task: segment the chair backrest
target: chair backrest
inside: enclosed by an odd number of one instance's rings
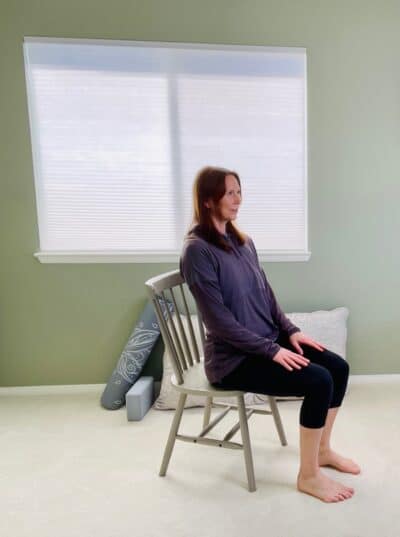
[[[164,342],[169,352],[176,379],[179,385],[183,383],[183,373],[196,363],[200,362],[200,357],[203,351],[205,338],[203,325],[200,312],[196,309],[201,342],[203,348],[199,350],[189,309],[184,280],[178,269],[149,279],[145,284],[155,309],[161,332]]]

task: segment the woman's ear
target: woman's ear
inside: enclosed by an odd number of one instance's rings
[[[207,200],[205,203],[204,201],[204,206],[208,209],[210,209],[210,204]]]

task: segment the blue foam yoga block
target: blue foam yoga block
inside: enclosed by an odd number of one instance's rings
[[[126,394],[126,399],[127,417],[128,421],[138,421],[142,419],[152,405],[154,397],[154,378],[145,376],[138,379],[137,381]]]

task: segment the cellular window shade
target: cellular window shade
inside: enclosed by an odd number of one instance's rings
[[[238,225],[252,236],[260,252],[276,254],[305,254],[307,250],[306,149],[306,61],[304,50],[256,47],[231,47],[148,43],[39,39],[25,38],[24,48],[29,104],[40,243],[40,251],[49,253],[156,254],[162,260],[164,255],[178,255],[192,216],[192,186],[195,173],[206,164],[235,169],[242,178],[243,200]]]

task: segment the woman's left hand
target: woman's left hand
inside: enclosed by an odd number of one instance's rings
[[[324,351],[325,349],[321,344],[315,341],[310,337],[300,331],[293,334],[289,336],[289,340],[292,345],[299,354],[303,355],[303,351],[301,347],[302,344],[307,345],[316,349],[320,351]]]

